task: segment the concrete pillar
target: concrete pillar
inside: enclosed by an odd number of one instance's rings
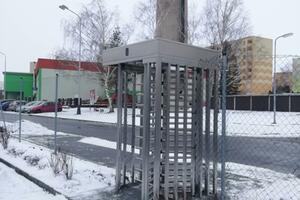
[[[157,0],[156,29],[155,37],[158,38],[162,38],[176,41],[180,42],[187,43],[187,17],[187,8],[188,10],[187,4],[187,0]]]

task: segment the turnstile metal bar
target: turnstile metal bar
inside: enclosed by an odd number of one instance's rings
[[[136,121],[135,123],[136,117],[136,75],[138,74],[134,73],[132,75],[132,84],[133,88],[132,101],[132,124],[131,141],[131,158],[132,156],[131,165],[132,165],[131,172],[131,182],[134,183],[135,171],[135,163],[134,159],[135,149],[136,129],[136,125],[135,127]]]
[[[176,87],[175,92],[176,90],[175,97],[176,101],[175,102],[175,134],[174,138],[175,142],[175,154],[174,158],[175,162],[175,177],[179,176],[178,175],[178,148],[177,150],[178,142],[177,138],[178,132],[178,122],[179,100],[180,85],[179,81],[180,77],[179,79],[180,74],[179,70],[179,66],[177,64],[176,69]],[[175,196],[174,197],[175,200],[178,200],[178,180],[179,179],[175,178],[174,189]]]
[[[187,198],[187,171],[186,173],[187,169],[187,123],[188,125],[187,119],[188,113],[187,115],[188,109],[188,100],[187,96],[188,88],[188,68],[186,65],[185,69],[184,80],[184,92],[183,90],[184,96],[184,121],[183,126],[184,124],[183,142],[184,147],[183,150],[183,196],[184,200],[188,199]],[[177,119],[179,120],[178,117]]]
[[[217,171],[218,153],[218,121],[219,103],[219,94],[218,90],[219,90],[218,86],[219,78],[219,72],[218,70],[214,70],[214,94],[213,96],[214,100],[213,105],[214,103],[214,110],[213,129],[213,193],[214,197],[217,197]]]
[[[160,60],[157,60],[155,67],[155,108],[154,106],[155,114],[155,136],[154,134],[155,139],[155,143],[154,162],[154,198],[155,200],[159,200],[160,184],[160,172],[161,152],[161,142],[160,144],[161,138],[161,104],[162,94],[161,96],[162,90],[162,64]]]
[[[211,69],[207,69],[206,73],[207,77],[206,86],[206,96],[205,100],[206,100],[205,119],[205,162],[205,172],[204,170],[205,178],[205,184],[204,193],[207,197],[209,194],[209,181],[210,159],[210,117],[211,99],[211,93],[212,71]]]
[[[163,120],[163,127],[165,130],[164,135],[166,139],[166,143],[164,147],[165,152],[164,157],[166,161],[169,161],[169,126],[170,112],[169,114],[170,108],[170,101],[169,103],[170,97],[170,92],[169,94],[170,88],[170,83],[169,85],[170,79],[170,65],[169,63],[166,67],[164,75],[163,100],[164,109],[164,113],[163,113],[165,117]],[[164,198],[167,200],[169,199],[169,174],[169,162],[166,162],[164,166],[165,166],[164,171],[165,171],[164,176]]]
[[[142,200],[148,200],[148,196],[149,188],[148,183],[149,163],[149,149],[150,149],[148,141],[150,140],[150,69],[151,65],[152,64],[148,63],[144,65],[144,95],[143,99],[144,103],[144,107],[143,114],[144,112],[143,125],[143,132],[144,136],[143,145],[143,155],[144,161],[143,165],[142,182]]]
[[[118,109],[117,110],[118,117],[117,118],[117,125],[118,123],[117,130],[117,152],[116,171],[116,186],[117,190],[119,190],[121,185],[121,164],[122,166],[121,159],[121,153],[122,135],[122,95],[123,97],[122,92],[123,92],[121,88],[123,88],[123,73],[122,69],[124,66],[123,64],[119,64],[118,67],[118,88],[117,105]]]

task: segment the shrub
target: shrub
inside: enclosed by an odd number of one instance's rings
[[[7,132],[7,129],[3,127],[0,127],[0,142],[5,150],[6,148],[7,150],[8,144],[8,140],[9,142],[10,134],[8,130]]]

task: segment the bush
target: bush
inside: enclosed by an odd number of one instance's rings
[[[52,153],[49,160],[49,164],[52,169],[54,174],[56,175],[60,173],[61,171],[64,174],[67,180],[71,180],[73,175],[73,157],[66,154],[67,153],[61,152],[60,150],[56,153],[58,154]]]
[[[8,140],[9,142],[10,134],[8,130],[7,132],[7,129],[3,127],[0,127],[0,142],[5,150],[6,148],[7,150],[8,144]]]

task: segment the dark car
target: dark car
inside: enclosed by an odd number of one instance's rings
[[[30,113],[34,113],[51,112],[55,112],[55,102],[52,102],[46,101],[42,103],[34,106],[30,108],[31,109],[27,111]],[[57,105],[58,105],[57,110],[58,112],[62,111],[62,106],[59,102]]]
[[[9,99],[3,99],[5,100],[1,100],[0,103],[0,109],[4,110],[5,112],[8,108],[10,103],[14,101],[15,100]]]

